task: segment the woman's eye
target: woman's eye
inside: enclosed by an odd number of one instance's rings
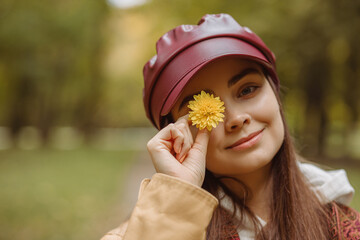
[[[255,92],[258,87],[256,86],[249,86],[244,88],[239,92],[238,97],[241,97],[246,96],[253,93],[254,92]]]

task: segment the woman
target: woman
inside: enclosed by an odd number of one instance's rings
[[[319,189],[311,183],[317,172],[324,173],[320,170],[298,162],[284,117],[279,96],[279,81],[275,67],[275,57],[258,36],[249,29],[241,26],[230,16],[225,14],[203,16],[198,25],[182,25],[165,34],[157,43],[157,55],[144,66],[144,102],[147,116],[160,131],[148,144],[148,150],[157,172],[151,180],[146,180],[142,183],[138,201],[129,221],[107,235],[104,239],[262,239],[360,239],[359,213],[340,203],[347,203],[352,190],[343,192],[335,190],[343,186]],[[193,125],[194,118],[189,119],[189,101],[193,101],[194,96],[211,98],[211,95],[219,97],[225,106],[223,122],[210,131],[206,129],[198,130]]]

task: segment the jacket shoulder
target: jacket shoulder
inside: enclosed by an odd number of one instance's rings
[[[128,221],[127,221],[123,223],[118,227],[110,231],[104,236],[100,239],[103,240],[122,240],[124,236],[128,226]]]

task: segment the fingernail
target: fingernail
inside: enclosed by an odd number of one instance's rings
[[[179,162],[183,157],[183,154],[180,152],[178,155]]]

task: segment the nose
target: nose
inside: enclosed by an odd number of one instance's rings
[[[234,106],[235,107],[227,107],[225,111],[225,117],[224,119],[225,129],[227,132],[231,132],[239,130],[246,124],[249,124],[251,121],[251,117],[249,114]]]

